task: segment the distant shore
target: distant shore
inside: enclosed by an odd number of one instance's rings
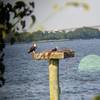
[[[20,33],[15,33],[15,37],[14,37],[16,42],[24,42],[39,41],[43,41],[41,42],[46,41],[56,41],[54,40],[58,41],[69,40],[82,39],[86,39],[84,40],[89,39],[100,39],[100,31],[97,29],[92,28],[88,27],[82,27],[84,28],[79,28],[73,31],[65,32],[66,31],[61,32],[57,31],[56,32],[52,32],[48,33],[50,32],[45,32],[39,31],[31,33],[31,34],[27,32],[25,33],[26,32]]]

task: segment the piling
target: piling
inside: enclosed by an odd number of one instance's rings
[[[32,54],[32,58],[36,60],[48,60],[49,65],[48,69],[49,67],[49,82],[50,96],[50,100],[60,100],[60,93],[59,78],[59,60],[62,59],[69,58],[70,57],[74,57],[74,51],[71,49],[64,49],[66,50],[53,51],[49,51],[37,52],[33,52]]]

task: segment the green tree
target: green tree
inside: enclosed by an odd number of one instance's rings
[[[19,27],[17,25],[19,22],[23,30],[25,28],[26,24],[25,16],[26,17],[30,17],[32,20],[33,25],[35,21],[35,17],[33,13],[34,7],[34,2],[29,2],[29,6],[23,1],[16,1],[14,5],[13,5],[8,2],[9,3],[4,3],[4,1],[2,0],[0,0],[0,80],[1,82],[0,87],[4,85],[5,81],[4,77],[5,65],[3,63],[5,53],[4,52],[5,45],[5,41],[10,41],[11,44],[13,44],[14,40],[14,36],[15,35],[11,34],[19,30]],[[15,23],[10,21],[12,17],[13,20],[15,20]]]
[[[100,95],[97,95],[93,97],[92,100],[100,100]]]
[[[5,69],[5,65],[3,63],[4,55],[5,41],[10,41],[12,45],[14,42],[14,35],[13,33],[18,31],[19,30],[19,26],[18,28],[17,25],[19,22],[22,27],[22,29],[24,29],[26,25],[26,22],[25,17],[30,17],[32,19],[32,23],[33,25],[35,21],[35,17],[33,13],[34,9],[34,2],[29,2],[29,6],[23,1],[16,1],[14,5],[10,4],[8,1],[8,3],[6,2],[5,4],[3,0],[0,0],[0,80],[2,83],[0,86],[4,85],[5,81],[4,77],[3,76]],[[74,1],[66,3],[66,6],[72,6],[76,7],[81,6],[87,10],[89,9],[87,8],[89,8],[87,4],[83,3],[73,2]],[[11,18],[15,20],[14,22],[16,23],[11,23]],[[57,9],[57,6],[53,8],[55,8],[55,10],[58,9],[59,7]],[[53,37],[51,38],[55,38],[57,37]]]

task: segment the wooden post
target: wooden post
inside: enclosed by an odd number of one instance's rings
[[[49,62],[49,81],[50,95],[50,100],[60,100],[60,93],[59,89],[60,91],[59,86],[59,59],[50,59]]]
[[[60,100],[60,94],[59,79],[59,59],[62,59],[70,57],[74,57],[74,51],[71,49],[64,49],[66,50],[56,51],[51,51],[37,52],[33,52],[32,54],[32,58],[36,60],[49,60],[49,81],[50,95],[50,100]]]

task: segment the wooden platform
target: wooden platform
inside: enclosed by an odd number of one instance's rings
[[[74,51],[71,49],[63,49],[65,50],[53,51],[49,51],[37,52],[33,52],[32,54],[32,58],[38,60],[42,60],[55,59],[62,59],[72,57],[74,57]]]
[[[53,51],[54,50],[49,51],[37,52],[32,52],[32,57],[34,61],[34,59],[37,60],[48,60],[49,64],[49,68],[48,66],[49,70],[49,82],[50,96],[50,100],[60,100],[60,93],[61,95],[60,89],[61,89],[59,85],[59,60],[62,59],[71,57],[75,57],[73,56],[75,55],[73,50],[71,49],[63,49],[65,50],[61,50]]]

